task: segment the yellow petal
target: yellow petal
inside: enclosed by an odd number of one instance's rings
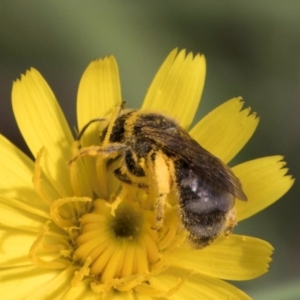
[[[83,74],[79,86],[77,100],[77,113],[79,130],[91,120],[91,119],[107,117],[107,114],[110,113],[113,108],[121,105],[121,91],[118,68],[115,58],[111,56],[91,62]]]
[[[273,248],[270,244],[262,240],[250,237],[246,237],[237,235],[231,235],[226,238],[223,237],[219,239],[211,245],[203,249],[197,250],[198,249],[192,250],[187,246],[178,248],[171,257],[171,265],[178,267],[190,269],[206,275],[218,278],[232,280],[248,280],[260,276],[268,270],[268,265]]]
[[[242,300],[250,300],[250,297],[242,291],[230,284],[221,280],[205,276],[201,274],[194,274],[191,278],[178,292],[169,298],[171,300],[178,300],[187,299],[191,300],[206,299],[213,299],[217,300],[219,299]]]
[[[193,127],[190,133],[193,138],[197,140],[200,145],[226,163],[228,163],[243,147],[248,141],[256,129],[259,119],[257,118],[255,113],[250,114],[250,107],[242,110],[243,104],[241,98],[233,98],[218,107],[205,116],[197,125]]]
[[[43,284],[42,284],[36,289],[29,294],[30,295],[26,297],[26,300],[46,299],[57,300],[63,299],[63,295],[64,295],[66,291],[70,289],[70,281],[74,272],[74,268],[70,268],[59,272],[56,272],[56,276],[54,276],[49,280],[48,280]]]
[[[36,226],[34,223],[31,229],[28,223],[27,223],[23,230],[17,229],[10,229],[1,226],[0,230],[1,246],[0,264],[1,268],[12,267],[16,267],[24,265],[32,265],[32,262],[29,260],[28,255],[31,246],[36,239],[36,232],[29,232],[34,230]],[[20,217],[23,219],[20,221],[11,219],[11,223],[16,223],[17,227],[24,222],[24,218]],[[4,220],[5,223],[8,220]],[[14,224],[8,224],[11,226]],[[9,215],[12,217],[14,215]]]
[[[46,220],[50,218],[49,214],[45,211],[39,209],[32,205],[26,204],[23,202],[16,199],[10,198],[0,195],[0,215],[1,225],[4,226],[15,228],[15,229],[26,230],[30,232],[38,232],[41,226]]]
[[[42,213],[47,209],[44,202],[40,199],[34,190],[32,180],[34,164],[30,159],[8,140],[4,137],[0,135],[0,184],[0,193],[5,196],[21,203],[29,207],[33,207]],[[57,195],[49,183],[45,180],[43,183],[49,194],[54,197]]]
[[[60,272],[60,270],[54,270],[32,267],[26,267],[10,268],[0,270],[0,276],[1,278],[0,283],[1,297],[7,300],[24,299],[28,300],[37,299],[52,299],[54,300],[62,298],[48,296],[46,298],[44,294],[43,297],[34,298],[30,297],[37,291],[41,291],[41,289],[48,285],[48,283],[55,279]],[[66,280],[63,277],[60,283],[56,282],[56,286],[52,286],[53,290],[49,290],[49,294],[53,293],[59,294],[60,289],[61,291],[60,285],[66,284],[67,285],[63,279]]]
[[[20,130],[34,157],[42,147],[45,147],[44,163],[44,172],[58,192],[63,196],[72,195],[72,190],[70,185],[68,168],[67,163],[71,156],[71,144],[73,140],[72,136],[64,116],[51,89],[38,71],[34,69],[32,69],[21,76],[21,80],[16,80],[13,85],[12,98],[13,110]]]
[[[114,109],[119,109],[121,105],[121,91],[118,68],[115,58],[111,56],[91,62],[85,71],[81,79],[79,86],[77,100],[77,109],[78,127],[80,131],[90,120],[98,118],[106,118],[112,113]],[[99,144],[99,133],[95,134],[95,128],[103,127],[103,122],[96,122],[85,131],[80,142],[82,146],[93,145]],[[95,168],[95,160],[92,160],[88,159],[83,159],[89,176],[89,181],[98,195],[101,194],[97,180],[97,176]]]
[[[198,54],[193,57],[192,53],[186,55],[184,49],[177,54],[177,49],[174,49],[169,55],[161,66],[151,84],[144,101],[142,108],[144,110],[156,110],[165,113],[178,120],[182,127],[187,128],[189,127],[193,119],[198,108],[204,85],[206,70],[206,65],[204,56]]]
[[[8,196],[20,198],[24,195],[24,199],[31,199],[36,205],[40,205],[39,199],[33,189],[32,182],[32,175],[34,166],[32,161],[16,147],[11,143],[4,137],[0,135],[0,170],[1,168],[0,177],[0,193]],[[17,191],[19,187],[20,191]]]
[[[186,299],[190,300],[207,299],[215,299],[248,300],[250,299],[246,294],[232,285],[228,283],[218,279],[201,274],[194,274],[189,277],[176,292],[167,298],[171,300],[179,300]],[[150,278],[152,284],[152,279],[155,279],[155,285],[156,289],[164,291],[168,288],[174,286],[178,281],[178,280],[186,278],[186,272],[182,269],[178,268],[170,267],[167,271],[159,275],[155,278]]]
[[[81,299],[88,300],[99,300],[99,294],[93,292],[90,287],[89,283],[85,281],[82,281],[78,286],[70,287],[70,290],[65,294],[64,294],[62,299],[67,300],[83,300]],[[100,300],[104,300],[104,297],[101,296]],[[114,298],[106,298],[109,299],[116,299]]]
[[[262,210],[273,203],[280,198],[290,189],[294,182],[294,180],[291,176],[287,175],[288,169],[284,167],[285,163],[282,156],[270,156],[249,161],[241,164],[234,167],[233,170],[236,175],[240,180],[244,191],[248,198],[248,201],[236,201],[237,217],[239,221],[247,218]]]
[[[131,291],[125,292],[121,292],[121,293],[115,290],[110,290],[110,292],[106,293],[101,300],[112,300],[110,299],[117,300],[153,300],[156,298],[145,296],[147,295],[142,295],[138,293],[132,293]],[[158,298],[161,300],[166,300],[166,298]],[[94,299],[97,300],[99,299]]]

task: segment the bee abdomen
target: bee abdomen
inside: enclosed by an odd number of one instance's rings
[[[226,221],[226,213],[217,210],[206,214],[202,213],[196,213],[189,211],[186,207],[182,207],[181,212],[181,216],[183,224],[189,233],[189,238],[193,245],[197,248],[202,248],[208,245],[212,242],[218,237],[224,226],[224,222]]]
[[[192,170],[183,162],[177,161],[176,170],[177,170],[176,177],[177,192],[179,201],[180,211],[182,223],[183,225],[189,233],[189,238],[193,245],[198,248],[201,248],[206,246],[216,239],[220,234],[225,233],[228,227],[227,223],[228,216],[234,206],[234,196],[226,191],[216,188],[214,184],[205,178],[198,175]]]

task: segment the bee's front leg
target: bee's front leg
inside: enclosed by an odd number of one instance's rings
[[[68,163],[70,165],[80,158],[87,156],[101,156],[104,158],[108,158],[113,159],[122,154],[127,147],[123,144],[119,143],[112,143],[105,146],[92,146],[80,148],[78,152]]]

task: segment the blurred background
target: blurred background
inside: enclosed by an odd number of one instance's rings
[[[75,103],[78,84],[82,73],[91,60],[113,53],[118,61],[122,85],[122,93],[129,106],[138,108],[155,73],[167,54],[175,47],[185,48],[189,51],[204,53],[207,61],[207,78],[198,119],[218,105],[235,96],[242,96],[244,100],[260,117],[260,123],[255,134],[234,163],[264,156],[279,154],[284,155],[291,173],[299,180],[300,176],[300,41],[300,4],[298,0],[280,1],[241,1],[237,0],[219,1],[180,0],[166,1],[76,1],[25,0],[21,1],[1,1],[0,6],[0,132],[28,153],[26,146],[17,128],[11,107],[11,83],[30,67],[35,67],[41,72],[52,88],[63,109],[72,128],[76,125]],[[275,248],[270,272],[255,280],[234,283],[254,298],[263,300],[300,299],[300,205],[298,180],[289,193],[271,207],[239,225],[235,232],[255,236],[269,241]]]

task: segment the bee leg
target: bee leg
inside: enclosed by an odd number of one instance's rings
[[[148,189],[148,185],[146,179],[144,170],[140,165],[137,158],[133,152],[129,149],[127,149],[123,151],[123,155],[121,159],[121,167],[118,168],[114,170],[114,174],[120,181],[129,185],[144,189]]]
[[[141,166],[136,156],[130,149],[126,149],[126,151],[124,151],[124,157],[123,162],[124,160],[124,165],[126,166],[126,170],[132,175],[136,177],[145,177],[145,172],[143,168]]]
[[[152,175],[152,186],[149,188],[153,187],[153,191],[149,191],[154,193],[155,201],[154,206],[156,219],[156,223],[153,229],[157,230],[162,227],[164,220],[164,210],[166,202],[167,197],[170,192],[171,179],[170,174],[169,168],[166,157],[160,152],[153,152],[148,155],[150,156],[149,163],[150,174]]]
[[[78,151],[77,155],[72,158],[68,163],[70,165],[80,158],[87,156],[98,156],[102,155],[104,159],[105,158],[109,157],[109,158],[113,159],[120,155],[126,148],[127,147],[123,144],[119,143],[113,143],[104,147],[102,146],[91,146],[82,148]]]
[[[142,182],[133,181],[129,176],[126,171],[126,168],[124,171],[124,167],[121,167],[114,170],[114,174],[118,180],[119,179],[122,182],[126,184],[140,188],[147,189],[148,187],[148,185]]]

